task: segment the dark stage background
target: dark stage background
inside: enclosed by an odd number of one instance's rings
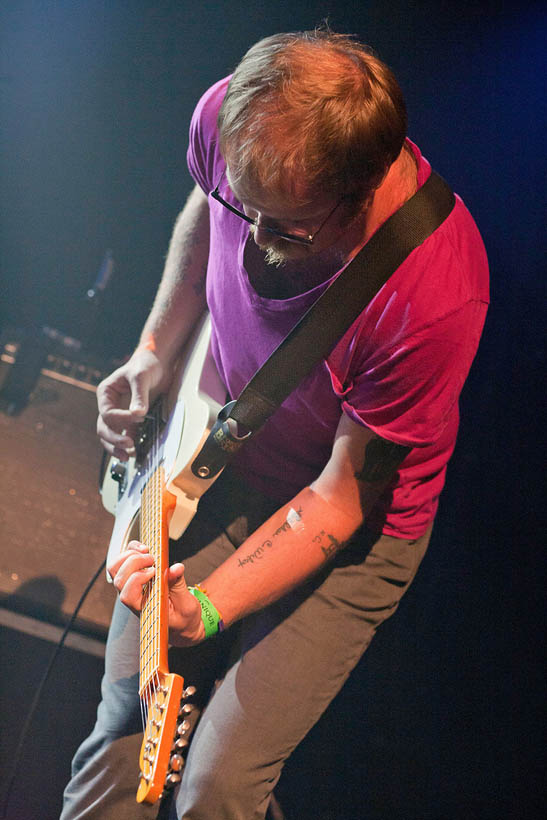
[[[545,526],[543,424],[540,399],[544,373],[545,60],[546,20],[539,3],[368,2],[219,0],[148,2],[11,0],[0,7],[1,271],[0,330],[5,341],[46,325],[78,340],[91,320],[88,353],[100,368],[130,352],[158,284],[172,224],[192,185],[185,164],[189,118],[198,97],[215,80],[229,72],[252,42],[273,32],[309,28],[328,16],[333,29],[357,34],[394,68],[407,98],[411,137],[470,207],[487,244],[492,276],[492,303],[478,356],[462,397],[462,425],[429,554],[411,591],[329,711],[287,765],[278,790],[288,820],[457,820],[465,818],[533,818],[543,816],[542,709],[545,692],[542,653]],[[101,659],[67,648],[45,692],[8,814],[13,820],[55,820],[71,754],[90,727],[97,700]],[[94,445],[90,407],[77,411],[69,401],[53,416],[47,384],[14,426],[3,416],[1,456],[6,476],[15,462],[30,463],[37,488],[27,495],[38,510],[53,465],[61,488],[64,466],[35,448],[37,400],[50,414],[56,458]],[[2,641],[2,785],[6,780],[23,719],[53,644],[6,627]],[[67,583],[55,563],[57,544],[37,520],[31,540],[19,535],[18,553],[28,546],[49,589],[58,575],[65,599],[73,602],[97,566],[86,551]],[[97,506],[98,525],[76,518],[68,495],[65,503],[48,502],[58,517],[71,519],[75,550],[107,524]],[[92,317],[84,298],[109,250],[115,270],[99,313]],[[20,586],[32,579],[31,561],[17,581],[2,578],[3,607],[24,610]],[[101,605],[91,609],[78,628],[101,639],[104,630]],[[12,538],[7,493],[0,498],[3,549],[9,554]],[[62,624],[63,611],[37,605],[31,615]],[[96,503],[94,466],[79,512]]]

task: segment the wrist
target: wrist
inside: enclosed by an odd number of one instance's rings
[[[204,623],[201,616],[201,607],[199,606],[199,602],[195,602],[198,604],[197,620],[196,624],[195,635],[193,643],[200,643],[206,640],[207,636]]]
[[[149,350],[153,353],[157,353],[156,339],[154,335],[150,332],[143,334],[143,336],[137,347],[135,353],[143,350]]]
[[[150,365],[160,366],[163,374],[170,373],[177,360],[177,356],[153,334],[146,334],[134,350],[131,357],[137,361],[142,362],[146,362]]]

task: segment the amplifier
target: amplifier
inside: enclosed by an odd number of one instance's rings
[[[29,386],[21,369],[16,343],[6,342],[2,349],[0,365],[0,396],[5,397],[0,409],[0,448],[2,463],[0,474],[0,530],[4,547],[0,559],[0,606],[6,611],[59,627],[66,623],[88,582],[104,559],[114,521],[102,506],[98,490],[102,451],[95,433],[96,415],[95,386],[104,374],[100,369],[65,355],[49,352],[38,363],[38,370],[27,379],[33,383],[17,413],[10,412],[10,399],[22,395]],[[76,628],[80,632],[104,640],[115,595],[113,588],[102,573],[80,612]]]

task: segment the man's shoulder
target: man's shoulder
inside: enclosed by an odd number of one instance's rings
[[[203,93],[195,107],[193,119],[199,119],[203,125],[208,125],[210,130],[215,130],[219,110],[224,99],[231,75],[229,75],[219,80],[211,86]]]
[[[217,125],[218,113],[226,92],[230,77],[228,76],[218,81],[203,94],[196,105],[190,125],[187,158],[188,168],[195,181],[206,194],[213,189],[220,173],[220,167],[222,160],[218,147],[218,134]]]

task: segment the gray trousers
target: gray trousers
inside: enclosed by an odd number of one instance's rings
[[[431,530],[414,542],[362,531],[326,568],[299,589],[198,647],[170,650],[170,670],[184,675],[186,685],[198,686],[195,726],[181,784],[172,801],[169,820],[258,820],[265,816],[272,792],[287,758],[329,705],[368,646],[379,624],[393,613],[414,576],[426,550]],[[138,693],[138,618],[117,602],[108,638],[102,695],[94,731],[74,755],[71,780],[66,788],[61,820],[81,818],[101,820],[145,820],[158,817],[158,806],[138,805],[135,800],[142,729]],[[202,499],[198,514],[180,541],[172,545],[172,560],[184,560],[189,584],[199,582],[278,507],[226,471]]]

